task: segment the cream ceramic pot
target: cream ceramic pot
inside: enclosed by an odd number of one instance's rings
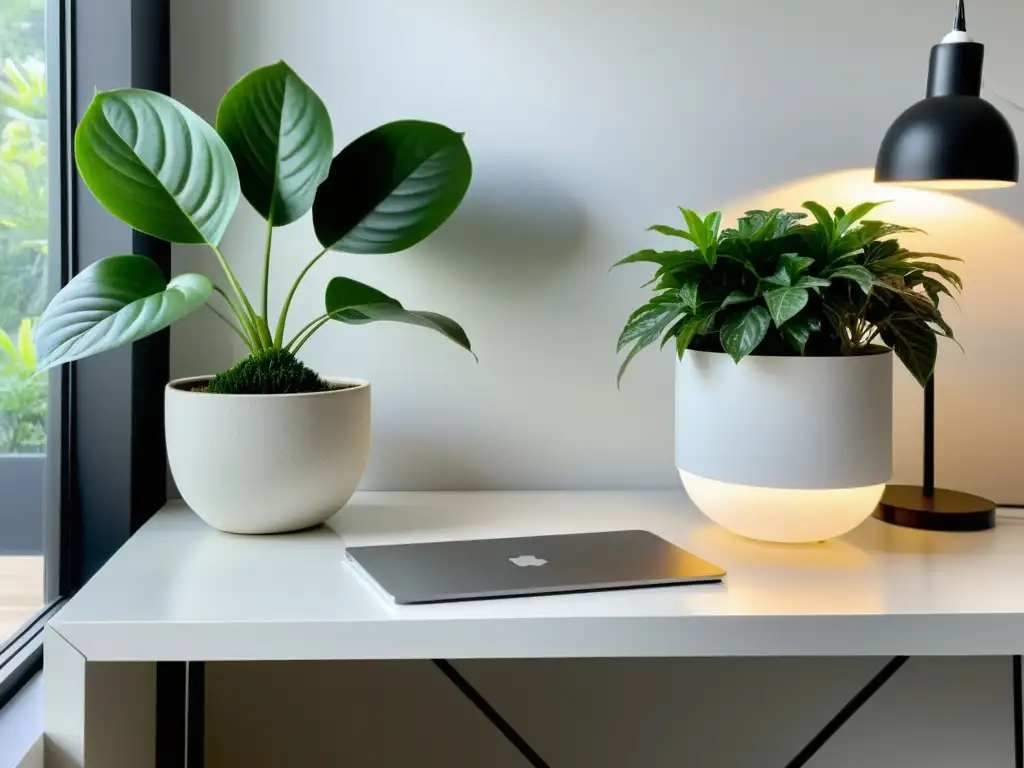
[[[678,364],[676,379],[676,463],[684,485],[694,504],[709,518],[733,532],[754,539],[789,543],[819,541],[844,534],[864,521],[873,512],[892,473],[892,352],[846,357],[786,357],[748,356],[737,365],[727,354],[687,351]]]
[[[191,391],[193,386],[202,385],[209,377],[173,380],[165,391],[165,424],[168,458],[173,477],[183,499],[206,523],[227,533],[264,534],[301,530],[328,520],[347,503],[360,482],[370,452],[370,383],[361,380],[327,379],[340,387],[329,392],[281,395],[225,395]]]

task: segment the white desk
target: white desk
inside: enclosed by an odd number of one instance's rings
[[[46,642],[48,729],[72,766],[134,729],[135,737],[150,725],[143,702],[152,698],[152,662],[175,661],[697,656],[1010,655],[1024,649],[1024,519],[1004,516],[995,531],[967,534],[928,533],[897,528],[871,520],[842,540],[807,546],[766,545],[737,538],[708,523],[679,493],[361,493],[326,528],[273,538],[232,536],[209,529],[180,503],[169,505],[128,542],[51,623]],[[617,529],[646,528],[729,570],[725,584],[397,608],[384,602],[344,562],[344,546]],[[142,766],[140,754],[108,764]],[[140,665],[101,664],[126,661],[148,662]]]

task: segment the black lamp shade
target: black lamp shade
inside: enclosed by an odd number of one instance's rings
[[[1011,185],[1018,181],[1019,167],[1017,143],[1009,122],[994,106],[980,97],[984,46],[974,42],[936,44],[932,49],[926,98],[913,105],[897,118],[884,137],[877,157],[875,178],[877,182],[927,186],[976,187]]]
[[[1011,126],[1003,115],[991,104],[978,96],[950,95],[929,97],[913,105],[897,118],[884,137],[878,155],[875,178],[877,182],[906,183],[937,181],[991,182],[1011,184],[1018,181],[1019,165],[1017,144]]]

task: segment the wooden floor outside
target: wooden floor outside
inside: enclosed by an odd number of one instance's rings
[[[44,577],[43,556],[12,556],[0,555],[0,646],[43,606],[44,592]]]

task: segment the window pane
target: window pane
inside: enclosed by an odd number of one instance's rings
[[[49,385],[47,375],[35,376],[33,330],[48,298],[47,98],[46,93],[44,0],[0,0],[0,646],[44,605],[43,527],[46,448],[46,415]]]

